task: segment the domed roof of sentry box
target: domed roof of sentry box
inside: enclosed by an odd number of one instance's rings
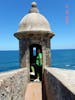
[[[38,8],[37,10],[37,5],[35,1],[34,3],[33,1],[32,6],[29,12],[26,16],[24,16],[20,22],[18,32],[26,31],[24,32],[31,31],[49,31],[50,32],[51,31],[50,26],[47,20],[44,16],[40,14]]]

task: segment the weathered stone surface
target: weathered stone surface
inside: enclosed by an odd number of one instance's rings
[[[44,85],[45,83],[46,92],[47,100],[75,100],[75,71],[71,70],[67,70],[55,68],[45,68],[44,73]]]
[[[33,44],[37,44],[41,45],[42,49],[43,57],[43,65],[47,67],[50,66],[50,54],[51,56],[50,47],[50,38],[45,36],[46,35],[40,35],[39,37],[37,35],[31,36],[31,39],[29,35],[29,37],[25,37],[24,39],[21,39],[19,43],[20,47],[20,59],[21,67],[23,68],[24,67],[28,67],[29,70],[30,68],[29,69],[30,64],[30,46]]]
[[[38,9],[37,8],[37,3],[36,6],[35,5],[34,7],[32,2],[32,6],[28,14],[22,18],[21,22],[20,20],[19,28],[18,32],[25,31],[31,31],[29,30],[33,31],[36,30],[34,31],[38,30],[37,31],[41,30],[42,32],[42,30],[47,31],[51,31],[50,26],[47,20],[44,16],[40,14]]]
[[[28,70],[26,68],[22,68],[24,69],[21,69],[9,72],[0,74],[1,78],[0,83],[0,100],[24,100],[25,98],[25,92],[27,85],[29,81]]]

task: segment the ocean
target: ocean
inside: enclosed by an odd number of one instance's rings
[[[52,67],[53,67],[66,69],[70,69],[75,70],[75,49],[65,49],[67,50],[63,49],[65,50],[54,50],[50,51],[52,52],[52,61],[51,59]]]
[[[51,67],[61,68],[66,69],[70,69],[75,70],[75,49],[68,49],[64,50],[51,50]],[[0,51],[0,72],[10,71],[11,70],[18,69],[20,65],[19,62],[19,51]]]
[[[10,71],[11,70],[18,69],[19,67],[19,51],[0,51],[0,72]]]

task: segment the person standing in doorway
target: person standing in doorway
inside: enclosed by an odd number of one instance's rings
[[[40,49],[37,50],[36,62],[36,66],[37,72],[36,71],[37,75],[37,80],[38,78],[41,82],[42,80],[42,72],[43,60],[43,56]]]

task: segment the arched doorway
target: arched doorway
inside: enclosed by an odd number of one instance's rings
[[[31,45],[30,46],[30,73],[34,72],[34,74],[30,74],[30,80],[33,81],[36,77],[35,72],[36,68],[35,70],[36,62],[37,51],[39,48],[42,54],[42,46],[38,44],[33,44]]]

